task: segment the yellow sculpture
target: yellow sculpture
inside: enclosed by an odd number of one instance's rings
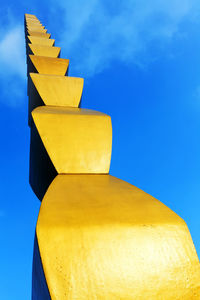
[[[80,102],[81,97],[83,88],[83,78],[78,78],[70,77],[48,74],[40,74],[30,73],[30,76],[33,83],[40,95],[45,104],[46,105],[63,106],[67,106],[78,107]]]
[[[123,181],[109,175],[58,175],[51,184],[42,202],[36,229],[37,237],[44,270],[50,293],[52,299],[125,299],[129,300],[138,299],[167,299],[200,299],[199,280],[199,262],[187,227],[183,220],[163,204],[149,195],[135,187]]]
[[[59,57],[61,48],[59,47],[55,47],[47,46],[43,44],[28,44],[29,47],[31,51],[34,55],[42,56],[53,57],[57,57],[55,58]]]
[[[31,63],[32,67],[36,69],[35,71],[41,74],[58,75],[65,76],[67,72],[69,64],[69,59],[55,58],[32,55],[29,55],[31,62],[29,62],[29,68]],[[34,70],[30,68],[28,72],[32,72]]]
[[[181,218],[159,201],[134,186],[114,177],[109,174],[112,140],[112,131],[111,120],[109,116],[98,112],[79,108],[83,87],[83,78],[66,77],[69,60],[57,58],[60,52],[60,47],[54,47],[52,42],[45,43],[46,38],[50,41],[50,34],[42,32],[44,28],[35,16],[26,14],[25,19],[27,27],[35,30],[26,30],[29,104],[29,124],[31,128],[30,167],[30,183],[33,190],[42,202],[37,223],[33,262],[33,278],[32,299],[74,300],[141,299],[153,300],[200,299],[200,264],[189,232],[185,223]],[[29,55],[29,48],[33,54]]]
[[[32,44],[35,44],[47,46],[54,46],[55,40],[53,39],[45,39],[40,37],[34,36],[28,36],[28,38]]]
[[[102,113],[86,109],[48,106],[43,106],[35,109],[32,113],[34,123],[40,136],[46,150],[58,174],[76,174],[83,173],[87,174],[92,173],[100,174],[109,172],[111,153],[112,136],[111,121],[110,117]]]
[[[46,38],[50,38],[51,36],[51,34],[47,33],[40,32],[31,30],[27,30],[27,34],[30,36],[36,36]]]

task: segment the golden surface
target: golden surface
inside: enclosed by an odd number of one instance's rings
[[[69,64],[69,59],[54,58],[48,57],[39,56],[33,55],[29,55],[31,61],[35,67],[38,72],[38,73],[43,74],[59,75],[63,76],[66,74]]]
[[[31,14],[25,14],[25,18],[27,19],[28,18],[32,18],[37,19],[37,17],[35,15]]]
[[[41,21],[37,18],[35,18],[25,17],[25,21],[28,22],[39,22]]]
[[[53,57],[57,58],[59,56],[61,49],[60,47],[53,47],[41,45],[30,44],[29,42],[28,46],[29,46],[31,50],[34,55],[42,56]]]
[[[40,32],[47,33],[47,29],[43,28],[44,26],[43,27],[40,25],[30,24],[32,25],[27,25],[26,29],[29,31],[35,31]]]
[[[26,23],[29,22],[39,22],[41,21],[37,18],[30,17],[26,17],[25,19]]]
[[[37,32],[33,31],[28,31],[27,33],[31,36],[37,36],[45,38],[50,38],[51,36],[51,34],[49,33],[43,33],[39,32],[35,31]]]
[[[54,166],[58,173],[108,173],[109,171],[111,155],[112,133],[111,121],[110,117],[102,113],[85,109],[49,106],[41,106],[33,110],[32,115],[35,124],[45,148]]]
[[[50,186],[42,202],[36,229],[41,258],[45,275],[52,300],[86,300],[90,299],[115,300],[121,299],[128,300],[138,299],[145,300],[173,300],[182,299],[187,300],[200,299],[200,272],[199,263],[190,234],[184,221],[162,203],[134,186],[109,175],[58,175]]]
[[[40,96],[46,105],[63,106],[78,107],[81,99],[83,87],[83,79],[81,78],[70,77],[54,75],[49,75],[33,73],[30,73],[30,76]]]
[[[42,28],[41,26],[32,25],[28,27],[27,30],[30,31],[39,32],[43,33],[47,33],[47,29]]]
[[[34,22],[32,21],[30,22],[26,22],[26,30],[32,30],[28,28],[32,27],[37,27],[44,26],[42,24],[35,21]]]
[[[33,24],[26,24],[26,28],[29,29],[32,27],[34,27],[40,29],[46,29],[44,28],[46,27],[41,24],[31,23]]]
[[[55,40],[53,39],[45,39],[40,37],[34,36],[28,36],[29,41],[33,44],[37,45],[52,46],[55,44]]]
[[[27,22],[33,22],[31,21],[36,22],[36,21],[39,22],[39,19],[35,17],[36,18],[32,17],[26,17],[25,20]]]
[[[27,20],[26,22],[26,26],[33,25],[42,25],[42,23],[38,20]]]

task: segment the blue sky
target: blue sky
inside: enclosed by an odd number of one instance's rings
[[[28,182],[29,162],[29,129],[27,123],[27,111],[25,50],[23,26],[23,13],[33,13],[37,16],[56,40],[56,45],[62,47],[61,57],[70,59],[70,76],[81,76],[85,78],[82,107],[98,110],[111,115],[113,126],[113,149],[111,167],[111,174],[132,183],[160,200],[176,212],[187,222],[199,256],[200,256],[200,220],[199,216],[200,206],[200,190],[199,185],[200,175],[200,1],[190,0],[129,0],[103,1],[93,0],[51,1],[12,1],[1,3],[0,20],[0,102],[1,106],[0,133],[1,140],[0,155],[1,164],[0,181],[1,198],[0,207],[0,267],[0,298],[7,300],[30,300],[32,252],[34,233],[40,203],[32,192]]]

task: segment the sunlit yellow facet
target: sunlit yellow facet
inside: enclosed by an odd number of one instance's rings
[[[30,19],[32,20],[26,20],[26,26],[33,25],[42,25],[42,23],[38,20]]]
[[[33,26],[33,27],[37,27],[45,29],[45,26],[40,23],[39,20],[30,20],[32,21],[27,21],[26,24],[26,28]]]
[[[60,52],[61,48],[59,47],[55,47],[40,45],[32,44],[28,44],[28,46],[29,46],[31,50],[34,55],[50,57],[55,57],[55,58],[59,57]]]
[[[39,32],[47,33],[47,29],[43,28],[45,27],[41,25],[32,24],[30,25],[29,25],[25,28],[29,31],[30,29],[30,31],[34,31]]]
[[[58,173],[108,173],[110,165],[112,140],[112,135],[111,120],[109,116],[99,112],[85,109],[50,106],[42,106],[35,109],[32,113],[33,119],[44,146],[53,164]]]
[[[70,77],[54,75],[46,75],[42,74],[30,73],[30,77],[38,92],[45,105],[62,106],[78,107],[80,102],[81,97],[83,88],[83,79],[81,78]]]
[[[55,41],[54,39],[45,39],[40,37],[34,36],[28,36],[29,41],[33,44],[36,45],[52,46],[54,45]]]
[[[188,230],[184,221],[162,203],[139,189],[127,183],[109,175],[58,175],[49,188],[43,200],[41,207],[37,224],[37,237],[45,275],[52,300],[66,299],[71,300],[77,299],[82,300],[94,299],[103,300],[107,299],[112,300],[122,299],[127,300],[139,299],[150,300],[200,299],[200,273],[199,262]]]
[[[69,59],[54,58],[48,57],[43,56],[29,55],[31,61],[36,69],[38,73],[43,74],[60,75],[64,76],[66,74],[69,64]]]
[[[25,14],[25,18],[31,18],[36,19],[38,18],[34,15],[32,14]]]
[[[51,36],[51,34],[49,33],[45,33],[34,31],[32,31],[28,30],[27,34],[28,32],[28,35],[32,36],[36,36],[46,38],[50,38]]]
[[[42,28],[41,26],[31,25],[26,29],[29,31],[39,32],[43,33],[47,33],[47,29]]]

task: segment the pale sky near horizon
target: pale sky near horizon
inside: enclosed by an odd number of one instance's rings
[[[124,0],[110,1],[106,0],[40,1],[11,1],[1,3],[0,20],[0,97],[1,107],[0,130],[1,143],[0,152],[1,163],[0,184],[1,195],[0,208],[0,224],[1,228],[0,243],[0,298],[7,300],[30,300],[31,290],[31,271],[34,231],[40,204],[28,184],[29,160],[29,129],[27,123],[26,66],[24,32],[24,13],[31,13],[37,16],[56,40],[56,46],[61,46],[61,57],[70,59],[69,76],[85,77],[82,107],[93,109],[107,113],[112,117],[113,131],[113,148],[111,166],[111,174],[135,185],[158,199],[168,206],[185,220],[189,228],[199,256],[200,256],[200,217],[200,94],[200,3],[195,0]]]

